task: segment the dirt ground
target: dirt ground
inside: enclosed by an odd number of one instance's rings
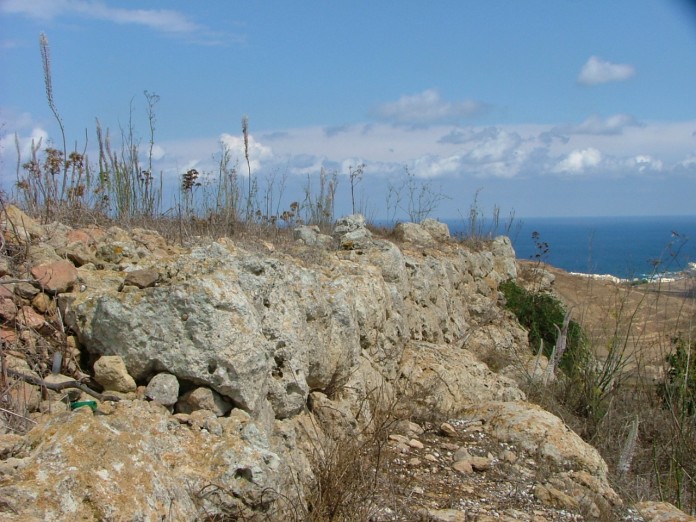
[[[659,373],[665,357],[672,347],[671,339],[677,335],[687,338],[696,334],[696,275],[677,280],[637,284],[621,283],[572,274],[545,264],[544,268],[556,276],[552,287],[554,291],[572,312],[572,318],[582,324],[596,348],[597,355],[605,357],[612,345],[618,346],[631,356],[631,367],[647,368],[648,373]],[[524,266],[530,266],[530,262],[520,262]]]

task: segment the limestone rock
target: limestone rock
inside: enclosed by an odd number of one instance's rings
[[[450,231],[448,225],[431,218],[426,218],[420,223],[421,227],[427,231],[435,240],[440,241],[444,241],[450,238]]]
[[[666,502],[661,502],[647,501],[636,504],[635,507],[646,522],[695,522],[696,518],[688,515],[671,504]]]
[[[395,229],[395,233],[398,239],[402,241],[424,245],[434,245],[435,241],[430,232],[417,223],[405,222],[396,225]]]
[[[120,356],[102,356],[95,362],[93,367],[95,380],[104,387],[105,390],[115,391],[125,393],[136,391],[136,384],[133,378],[129,375],[125,364],[123,360]]]
[[[51,392],[57,397],[61,397],[67,395],[70,401],[75,401],[79,399],[81,394],[80,390],[76,388],[67,388],[58,392]],[[48,383],[55,384],[59,384],[70,381],[74,381],[74,379],[65,375],[61,374],[50,374],[44,377],[44,381]]]
[[[402,360],[402,374],[414,396],[414,402],[422,413],[436,411],[444,412],[449,416],[454,416],[469,407],[474,403],[501,400],[507,401],[524,399],[524,394],[511,379],[492,373],[486,365],[480,362],[469,352],[455,349],[448,345],[435,345],[422,343],[411,343],[406,347]]]
[[[333,233],[334,237],[338,238],[342,248],[349,250],[372,247],[372,233],[367,229],[364,217],[359,214],[354,214],[338,219],[336,222]]]
[[[34,239],[40,239],[45,233],[43,227],[36,221],[27,215],[14,205],[4,205],[3,211],[0,215],[0,226],[3,230],[3,234],[6,240],[23,244],[29,243]]]
[[[233,406],[216,392],[208,388],[203,387],[199,387],[188,392],[181,397],[176,405],[177,412],[189,414],[197,410],[206,410],[211,411],[218,416],[224,416]]]
[[[88,407],[45,419],[29,433],[24,441],[5,445],[6,457],[23,455],[24,465],[9,472],[0,485],[0,493],[7,511],[16,515],[10,520],[52,520],[62,522],[77,520],[157,520],[165,519],[194,520],[210,517],[221,518],[232,513],[245,520],[251,515],[251,508],[271,516],[272,497],[268,492],[285,492],[292,495],[291,476],[279,455],[268,449],[268,442],[253,421],[240,422],[231,418],[219,435],[182,426],[161,405],[139,401],[117,402],[110,415],[93,415]],[[199,495],[212,485],[218,486],[219,495]],[[256,437],[245,436],[251,430],[256,430]]]
[[[600,478],[606,478],[607,466],[597,450],[586,443],[557,417],[534,404],[522,402],[491,402],[466,412],[471,416],[476,416],[483,420],[489,432],[501,441],[513,442],[530,452],[539,452],[541,456],[569,469],[583,469]]]
[[[141,289],[152,287],[158,282],[160,275],[158,271],[153,269],[140,269],[127,272],[124,282],[124,285],[129,285],[137,287]]]
[[[307,226],[303,225],[293,229],[293,238],[304,243],[309,246],[317,246],[327,247],[331,245],[333,241],[332,237],[321,233],[318,226]]]
[[[159,373],[152,377],[146,389],[146,397],[165,406],[172,406],[178,401],[179,387],[179,383],[175,375],[167,373]]]

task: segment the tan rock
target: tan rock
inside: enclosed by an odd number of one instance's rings
[[[154,286],[158,281],[160,276],[158,271],[153,269],[139,269],[127,273],[124,281],[124,285],[128,285],[135,286],[142,289]]]
[[[41,292],[37,294],[33,298],[31,303],[33,308],[38,312],[42,314],[50,314],[55,313],[56,306],[54,301],[51,297],[46,294]]]
[[[78,277],[78,273],[74,265],[70,261],[62,260],[53,263],[34,266],[31,270],[32,275],[46,291],[53,294],[66,292],[72,289]]]
[[[647,501],[636,504],[635,507],[646,522],[696,522],[696,517],[688,515],[671,504],[666,502]]]
[[[440,425],[439,430],[441,434],[447,437],[455,437],[458,435],[456,429],[450,424],[446,422],[445,422]]]
[[[38,313],[30,306],[23,306],[17,313],[16,321],[21,327],[29,329],[38,330],[45,324],[44,316]]]
[[[555,507],[565,509],[577,510],[579,506],[577,501],[572,497],[550,485],[536,484],[533,490],[534,496],[544,504]]]
[[[11,242],[17,242],[23,244],[29,243],[33,239],[41,238],[44,234],[44,229],[38,222],[23,212],[17,207],[13,205],[6,205],[3,212],[0,215],[0,227],[2,228],[5,239]]]
[[[77,388],[66,388],[59,391],[53,392],[54,396],[61,397],[67,395],[70,401],[75,401],[79,399],[81,395],[81,390]],[[50,374],[44,377],[44,382],[55,384],[59,384],[70,381],[75,381],[72,378],[65,375],[59,374]]]
[[[452,466],[452,468],[459,472],[464,474],[468,474],[473,473],[473,467],[470,459],[468,457],[467,459],[459,460],[455,462]]]
[[[96,381],[103,386],[105,390],[115,391],[123,393],[135,392],[137,386],[134,380],[129,374],[123,359],[119,356],[103,356],[96,361],[93,367]]]
[[[199,387],[184,394],[179,400],[176,405],[177,412],[189,414],[197,410],[207,410],[212,412],[217,416],[223,416],[232,409],[232,404],[224,399],[220,394],[206,387]]]

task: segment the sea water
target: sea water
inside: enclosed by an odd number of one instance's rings
[[[688,270],[696,271],[696,216],[662,216],[658,217],[600,217],[570,218],[517,218],[507,229],[487,229],[485,223],[481,224],[480,231],[494,234],[507,233],[512,240],[518,259],[539,259],[566,271],[593,274],[607,274],[626,279],[655,277],[659,275],[674,274]],[[467,226],[463,221],[448,223],[453,234],[466,234]]]

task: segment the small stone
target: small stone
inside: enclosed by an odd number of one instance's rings
[[[78,274],[74,265],[69,260],[60,260],[52,263],[39,265],[32,267],[31,273],[45,291],[53,294],[66,292],[72,289],[77,280]]]
[[[500,458],[502,460],[508,463],[513,464],[517,461],[518,457],[516,453],[508,449],[506,449],[501,453]]]
[[[492,465],[492,460],[487,457],[471,457],[471,464],[474,470],[480,472],[486,471],[490,469]]]
[[[455,437],[458,435],[457,432],[454,427],[450,424],[446,422],[441,424],[439,428],[440,432],[443,436],[450,437]]]
[[[453,460],[456,461],[468,459],[472,458],[467,448],[463,447],[461,447],[457,449],[453,455]]]
[[[110,390],[125,393],[134,392],[137,386],[134,380],[129,374],[124,361],[120,356],[103,356],[94,363],[95,380],[104,387],[105,390]]]
[[[419,486],[415,486],[412,490],[413,493],[418,495],[422,495],[424,494],[424,490],[423,488]]]
[[[8,322],[14,321],[16,317],[18,310],[16,305],[12,299],[2,298],[0,301],[0,317],[3,321]]]
[[[463,474],[468,474],[473,473],[473,467],[471,463],[470,459],[460,460],[455,462],[452,466],[452,468],[459,472]]]
[[[402,435],[396,434],[390,434],[388,438],[389,440],[394,441],[399,443],[408,444],[409,440],[408,437]]]
[[[426,454],[424,458],[429,461],[432,462],[438,462],[438,461],[437,457],[431,454]]]
[[[168,373],[159,373],[150,380],[145,393],[146,397],[167,407],[172,406],[178,401],[179,385],[176,376]]]
[[[152,287],[158,282],[160,275],[156,270],[150,269],[141,269],[128,272],[124,281],[124,285],[128,285],[135,286],[141,289]]]
[[[414,457],[410,459],[409,458],[408,465],[411,466],[418,466],[421,464],[421,460],[419,458],[415,457]]]
[[[190,415],[185,413],[176,413],[172,416],[181,424],[189,424],[190,422]]]
[[[218,393],[208,388],[203,387],[199,387],[183,395],[177,403],[177,412],[186,413],[190,413],[200,409],[212,411],[218,417],[223,416],[232,409],[232,404],[227,401]]]
[[[31,302],[33,308],[38,312],[42,314],[52,313],[55,312],[56,307],[55,302],[52,298],[43,292],[36,294]]]
[[[408,441],[408,445],[412,448],[417,449],[423,449],[424,447],[423,443],[416,439],[412,439]]]
[[[29,329],[37,330],[43,326],[45,322],[44,316],[38,313],[30,306],[23,306],[18,312],[16,319],[17,323],[22,326]]]
[[[35,295],[39,293],[39,289],[38,289],[31,284],[27,282],[20,282],[15,284],[13,290],[15,295],[23,299],[31,300]]]

